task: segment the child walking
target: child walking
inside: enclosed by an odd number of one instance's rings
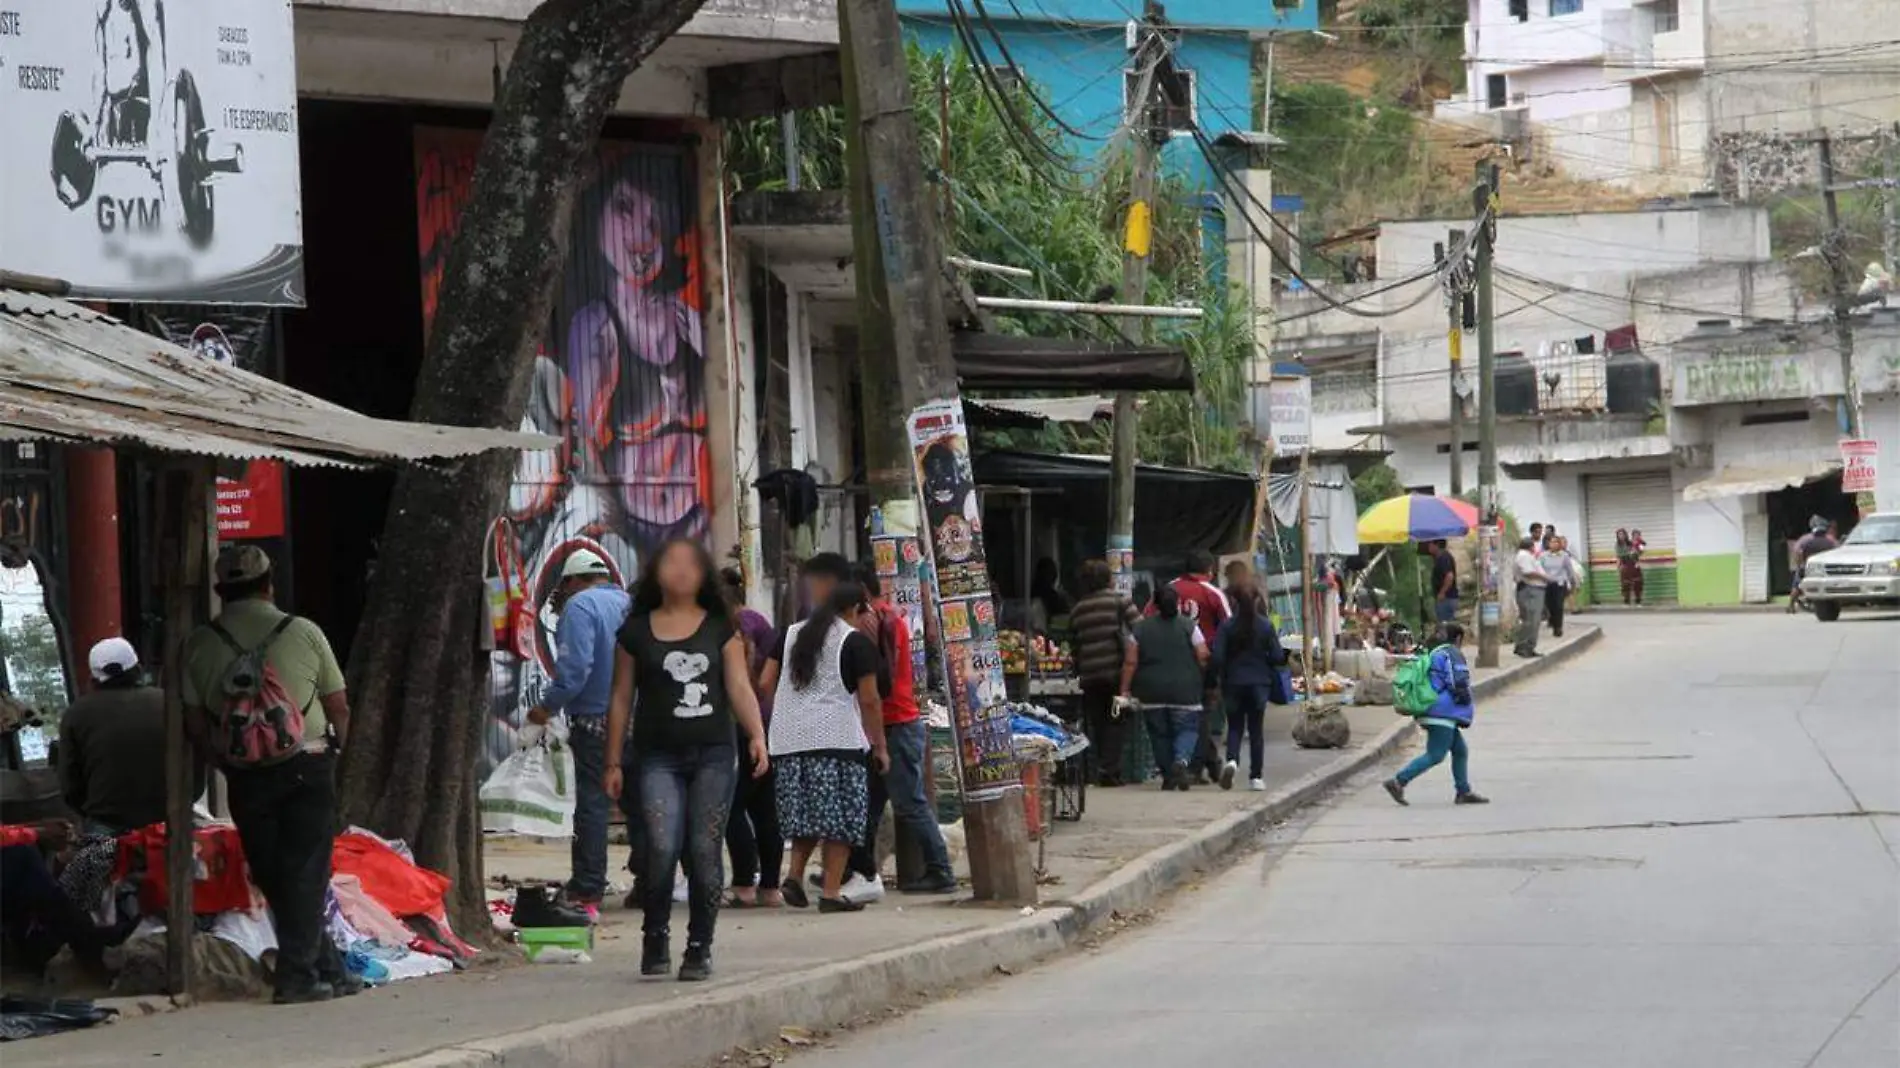
[[[1417,722],[1427,733],[1427,749],[1382,785],[1397,804],[1410,805],[1404,793],[1409,783],[1450,756],[1456,804],[1487,804],[1490,800],[1472,790],[1468,776],[1468,750],[1463,734],[1473,720],[1474,705],[1468,665],[1459,647],[1465,633],[1457,623],[1446,623],[1439,630],[1430,657],[1429,677],[1437,698],[1431,708],[1417,716]]]

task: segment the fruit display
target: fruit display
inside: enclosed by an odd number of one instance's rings
[[[1315,679],[1313,689],[1316,694],[1343,694],[1353,686],[1353,680],[1335,672],[1328,672]],[[1298,675],[1294,675],[1294,687],[1297,692],[1304,692],[1305,679]]]
[[[1027,641],[1019,630],[999,630],[998,641],[1005,672],[1011,674],[1029,674],[1033,658],[1035,674],[1047,675],[1066,674],[1072,670],[1072,658],[1067,645],[1052,640],[1042,635],[1035,635]]]

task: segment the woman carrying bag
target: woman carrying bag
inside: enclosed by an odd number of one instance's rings
[[[1236,758],[1244,735],[1248,738],[1249,790],[1264,792],[1264,713],[1267,703],[1284,705],[1292,702],[1282,672],[1289,658],[1269,617],[1261,613],[1251,577],[1239,581],[1230,595],[1234,613],[1217,631],[1211,654],[1226,706],[1228,728],[1226,752],[1229,756],[1219,775],[1222,789],[1231,789],[1238,770]]]

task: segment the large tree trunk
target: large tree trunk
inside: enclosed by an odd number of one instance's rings
[[[477,162],[470,199],[452,243],[419,378],[412,418],[442,424],[515,428],[523,418],[537,345],[547,322],[553,285],[561,270],[576,184],[628,73],[698,10],[703,0],[548,0],[533,11],[524,26]],[[376,575],[350,657],[349,684],[355,719],[343,762],[342,811],[346,820],[410,842],[420,865],[451,875],[450,922],[467,938],[488,934],[474,781],[486,703],[484,662],[476,643],[486,615],[480,599],[480,558],[484,532],[501,505],[515,457],[496,454],[456,464],[445,472],[406,470],[399,477],[384,531]]]

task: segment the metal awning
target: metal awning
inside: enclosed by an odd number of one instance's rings
[[[1822,459],[1767,465],[1732,465],[1723,467],[1711,477],[1691,484],[1683,489],[1683,498],[1687,501],[1702,501],[1774,491],[1803,485],[1823,478],[1841,469],[1842,463],[1837,459]]]
[[[263,377],[224,365],[68,301],[0,288],[0,439],[139,445],[161,451],[240,459],[272,458],[299,465],[355,466],[368,463],[464,457],[498,449],[546,449],[558,443],[541,435],[370,418]]]
[[[1049,423],[1087,424],[1099,419],[1113,418],[1114,399],[1095,395],[1069,397],[995,398],[964,398],[965,407],[971,409],[972,421],[983,420],[985,415],[994,415],[996,422],[1037,426]]]

